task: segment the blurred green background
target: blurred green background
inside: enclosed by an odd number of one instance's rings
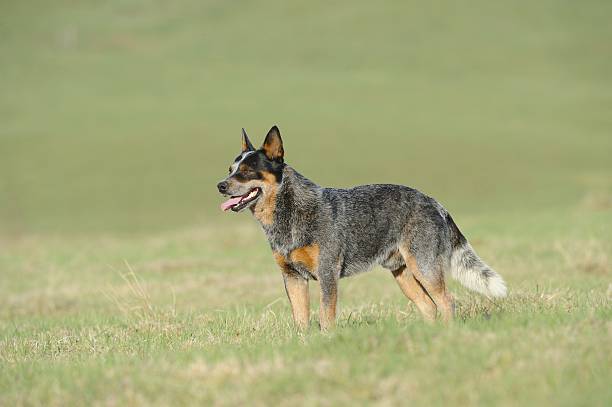
[[[384,181],[411,185],[439,199],[455,216],[545,214],[555,209],[609,210],[612,185],[612,1],[485,1],[463,2],[441,1],[319,1],[297,2],[263,1],[5,1],[0,2],[0,230],[7,235],[29,234],[140,233],[182,228],[188,225],[247,221],[247,215],[225,216],[216,208],[221,200],[214,186],[238,151],[241,126],[259,143],[271,125],[278,124],[284,136],[287,162],[318,183],[335,187]]]
[[[297,1],[0,0],[0,405],[446,405],[611,405],[612,287],[612,1],[305,1]],[[510,298],[495,303],[450,284],[457,303],[457,324],[425,326],[388,274],[379,270],[341,283],[337,332],[326,335],[317,334],[317,284],[311,284],[313,329],[302,335],[294,330],[279,273],[260,230],[249,214],[222,214],[216,186],[239,151],[241,126],[258,145],[273,123],[281,128],[288,163],[320,185],[341,187],[378,182],[407,184],[437,198],[451,213],[474,247],[508,282]]]

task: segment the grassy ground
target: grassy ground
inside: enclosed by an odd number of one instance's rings
[[[463,219],[481,254],[507,278],[511,291],[509,299],[494,304],[453,285],[458,302],[458,321],[450,327],[425,325],[404,298],[389,273],[379,270],[341,282],[339,328],[328,335],[318,333],[315,308],[312,313],[313,328],[303,335],[293,329],[280,275],[256,226],[230,227],[221,231],[204,228],[144,238],[55,239],[32,237],[7,243],[8,251],[0,258],[4,279],[0,294],[0,405],[31,404],[187,404],[200,403],[268,405],[378,403],[388,406],[413,402],[419,405],[433,404],[564,405],[608,405],[612,399],[610,367],[612,363],[612,325],[610,251],[610,221],[601,214],[585,216],[575,213],[558,213],[571,221],[560,229],[554,217],[548,233],[538,230],[543,224],[540,217],[530,219],[519,238],[510,227],[503,231],[477,219]],[[316,283],[311,287],[313,298],[317,298]]]
[[[421,405],[610,405],[612,401],[612,261],[612,59],[610,53],[612,3],[602,1],[472,2],[470,7],[442,1],[329,2],[101,1],[0,1],[0,405],[167,405],[172,404],[267,405],[412,404]],[[396,182],[416,187],[442,201],[479,253],[509,281],[510,298],[494,304],[453,284],[458,303],[458,320],[450,327],[423,325],[388,273],[380,270],[341,282],[339,328],[327,335],[319,334],[313,307],[313,329],[302,334],[293,330],[281,280],[262,233],[248,215],[220,214],[214,186],[237,152],[240,127],[247,127],[253,139],[260,139],[274,122],[283,130],[288,163],[323,185],[343,186],[374,182]],[[310,285],[316,303],[318,286]]]

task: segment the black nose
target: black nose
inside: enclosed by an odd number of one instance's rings
[[[221,181],[223,182],[218,183],[217,187],[220,193],[224,193],[226,192],[228,188],[228,183],[225,181]]]

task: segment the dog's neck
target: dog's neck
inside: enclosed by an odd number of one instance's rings
[[[292,237],[296,231],[314,226],[312,224],[316,218],[321,201],[321,188],[317,185],[287,165],[283,170],[282,179],[275,189],[267,192],[265,197],[262,197],[262,202],[258,202],[253,211],[254,215],[258,219],[267,235],[273,248],[285,247],[292,244]]]
[[[297,208],[306,207],[316,201],[319,196],[321,188],[316,184],[296,171],[296,170],[287,165],[283,170],[281,183],[279,184],[278,191],[278,197],[286,198],[291,204],[292,207]],[[293,208],[284,208],[290,211]]]

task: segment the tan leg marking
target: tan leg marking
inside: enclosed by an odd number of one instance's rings
[[[407,250],[400,248],[400,251],[405,261],[417,282],[419,283],[433,301],[441,314],[443,322],[448,322],[452,321],[454,314],[454,302],[451,295],[448,292],[446,288],[443,273],[433,281],[426,278],[421,272],[413,255]]]
[[[329,288],[330,292],[323,294],[323,289],[324,281],[320,281],[321,287],[319,317],[321,329],[325,331],[335,326],[337,299],[337,283],[332,284]],[[319,279],[318,272],[320,248],[317,243],[310,245],[301,247],[292,251],[289,256],[291,263],[300,263],[311,273]]]
[[[296,325],[301,329],[307,329],[309,325],[309,299],[308,280],[285,273],[284,275],[285,287],[292,309],[293,318]]]
[[[290,269],[285,257],[278,253],[274,253],[275,260],[283,272],[283,276],[286,292],[291,305],[293,318],[296,325],[301,329],[307,329],[309,325],[309,316],[310,308],[309,299],[308,280],[303,278]]]
[[[435,320],[437,311],[437,307],[415,278],[411,271],[404,266],[399,269],[392,272],[398,284],[405,296],[413,302],[421,313],[423,317],[427,322],[431,322]]]
[[[328,295],[324,296],[322,292],[320,298],[320,304],[319,315],[321,330],[325,331],[335,327],[336,319],[337,293],[337,289],[335,287],[332,292]]]
[[[445,283],[443,279],[433,284],[428,282],[421,276],[414,277],[421,283],[436,304],[438,309],[441,313],[442,319],[445,323],[451,322],[454,317],[454,300],[446,288]]]

